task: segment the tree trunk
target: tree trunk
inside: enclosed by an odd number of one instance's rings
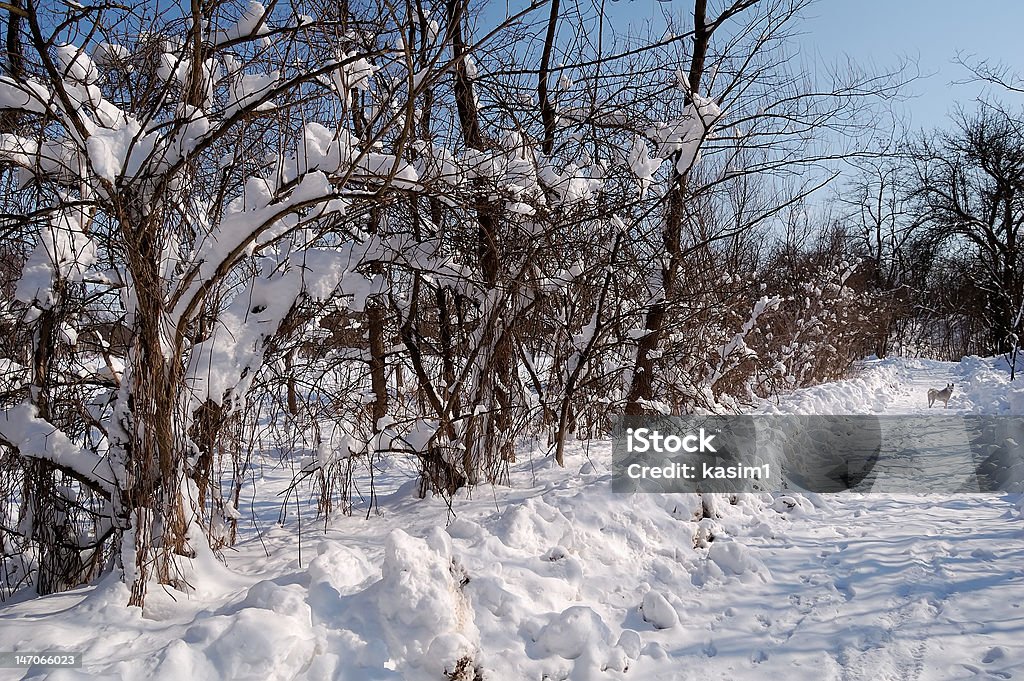
[[[514,379],[514,366],[509,337],[501,326],[507,322],[503,314],[496,314],[494,323],[486,329],[480,342],[490,352],[481,352],[478,356],[480,362],[475,406],[483,407],[483,413],[474,417],[467,433],[464,467],[469,484],[476,484],[480,472],[484,473],[488,481],[494,481],[509,461],[514,460],[514,444],[511,432],[511,398],[509,391]],[[448,0],[447,16],[456,64],[454,90],[460,127],[465,144],[469,149],[486,150],[472,81],[467,74],[464,59],[468,54],[462,27],[467,5],[466,0]],[[474,204],[478,224],[477,243],[477,256],[485,289],[496,290],[501,280],[502,261],[499,249],[498,204],[490,200],[488,187],[474,180],[476,198]],[[498,292],[493,300],[495,305],[504,305],[504,296]]]
[[[661,299],[657,300],[649,307],[645,322],[646,333],[638,343],[637,354],[624,414],[631,416],[642,415],[648,411],[647,405],[654,397],[654,355],[662,340],[670,301],[673,297],[681,261],[681,238],[687,189],[688,171],[680,172],[674,156],[666,214],[662,235],[663,248],[666,256],[661,273]],[[686,100],[689,104],[692,95],[698,92],[704,69],[707,52],[712,31],[706,23],[706,0],[695,0],[694,17],[693,52],[688,73],[689,93]]]
[[[165,318],[163,290],[160,277],[160,252],[154,224],[139,218],[135,223],[140,227],[126,230],[132,252],[129,256],[132,277],[137,297],[134,330],[135,343],[129,356],[129,427],[126,434],[128,508],[134,519],[132,528],[135,554],[135,573],[132,577],[130,605],[143,605],[152,568],[159,583],[177,584],[173,561],[175,555],[192,555],[187,545],[180,477],[185,473],[186,448],[184,435],[179,432],[177,416],[183,369],[179,360],[180,350],[165,356],[160,330]]]

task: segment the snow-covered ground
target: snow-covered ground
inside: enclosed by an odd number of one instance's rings
[[[940,414],[1024,414],[1024,384],[1010,383],[1007,364],[1001,359],[968,357],[957,363],[920,359],[866,360],[858,364],[857,376],[851,379],[812,387],[787,394],[778,405],[766,405],[757,411],[788,414],[883,414],[887,415]],[[929,408],[927,394],[930,388],[942,389],[949,383],[955,383],[954,391],[945,412],[941,403]]]
[[[454,519],[441,498],[416,499],[408,483],[381,500],[382,516],[333,518],[329,527],[304,527],[300,548],[295,525],[277,526],[227,552],[227,567],[205,554],[196,561],[193,593],[154,590],[144,611],[126,608],[127,592],[116,580],[51,597],[19,600],[0,606],[0,651],[82,650],[86,664],[79,670],[0,670],[0,678],[202,679],[749,679],[902,681],[1024,678],[1024,505],[1019,495],[749,495],[706,499],[717,518],[694,521],[702,502],[694,495],[611,493],[607,442],[570,451],[564,471],[536,455],[522,457],[509,488],[480,488],[453,501]],[[761,412],[830,414],[910,414],[927,411],[926,389],[956,383],[947,413],[1022,414],[1024,391],[1012,387],[998,361],[969,358],[958,364],[914,360],[866,362],[854,379],[798,391]]]

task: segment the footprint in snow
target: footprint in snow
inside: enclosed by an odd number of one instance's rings
[[[856,594],[855,590],[847,580],[841,579],[836,579],[833,584],[834,588],[841,594],[846,601],[852,600]]]
[[[992,551],[985,549],[979,548],[972,551],[970,555],[975,558],[987,561],[991,561],[995,559],[995,555]]]

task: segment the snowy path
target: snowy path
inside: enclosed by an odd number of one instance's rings
[[[727,653],[735,661],[747,656],[748,663],[708,664],[713,678],[744,678],[739,669],[758,667],[752,678],[906,681],[918,679],[1024,679],[1024,531],[1019,496],[991,494],[893,496],[873,495],[831,495],[825,511],[794,518],[776,540],[744,539],[774,576],[755,605],[734,609],[717,618],[710,631],[718,657]],[[979,388],[980,398],[972,395],[970,369],[959,364],[910,360],[878,389],[877,399],[863,403],[864,412],[882,414],[952,414],[969,412],[991,392]],[[958,384],[948,410],[927,407],[927,389],[944,387],[949,381]],[[856,412],[857,401],[845,406]]]
[[[958,363],[941,362],[930,360],[907,360],[897,374],[897,379],[882,401],[880,413],[893,414],[927,414],[934,415],[948,413],[967,413],[974,406],[970,398],[964,395],[964,383],[970,380],[965,374],[965,369]],[[929,389],[942,389],[949,383],[955,383],[953,396],[950,400],[947,409],[939,402],[930,408],[927,403],[927,394]]]
[[[776,539],[745,540],[773,575],[769,583],[750,592],[750,602],[740,603],[728,593],[717,594],[722,607],[709,628],[710,646],[717,653],[702,664],[709,676],[698,674],[676,678],[773,678],[849,681],[909,681],[919,679],[1024,679],[1024,533],[1018,512],[1007,500],[988,496],[880,498],[872,495],[832,501],[828,512],[795,518]],[[704,603],[714,613],[717,605]]]

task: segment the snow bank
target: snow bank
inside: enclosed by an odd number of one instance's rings
[[[15,650],[43,648],[91,650],[82,673],[128,679],[394,679],[432,681],[443,679],[571,679],[620,678],[635,666],[671,664],[666,653],[686,637],[704,590],[772,578],[756,558],[728,545],[730,535],[764,535],[764,516],[784,518],[764,505],[771,499],[758,496],[716,507],[718,518],[693,522],[702,502],[695,495],[612,495],[607,446],[592,449],[586,472],[525,464],[514,475],[515,486],[454,499],[458,515],[446,530],[436,525],[447,509],[441,498],[415,501],[396,517],[338,518],[310,552],[306,540],[301,566],[296,560],[294,536],[281,527],[241,545],[227,557],[236,567],[233,580],[209,565],[191,570],[188,580],[215,585],[202,592],[163,597],[157,588],[145,611],[123,618],[126,595],[66,612],[66,596],[32,600],[9,611],[25,625],[0,631],[0,644]],[[99,629],[110,643],[94,645]],[[548,484],[533,487],[534,472]]]
[[[859,374],[852,378],[805,388],[783,395],[775,402],[766,401],[753,413],[811,415],[846,415],[850,414],[879,413],[886,411],[894,400],[901,364],[899,360],[876,360],[863,363]]]
[[[956,386],[951,404],[958,404],[963,411],[979,415],[1024,416],[1024,385],[1021,378],[1010,381],[1010,367],[1007,357],[982,358],[971,356],[963,359],[950,375]],[[979,470],[987,476],[996,489],[1016,493],[1024,493],[1024,460],[1021,456],[1024,446],[1024,420],[1007,418],[990,424],[985,440],[991,444]],[[1018,359],[1018,372],[1024,371],[1024,357]]]

